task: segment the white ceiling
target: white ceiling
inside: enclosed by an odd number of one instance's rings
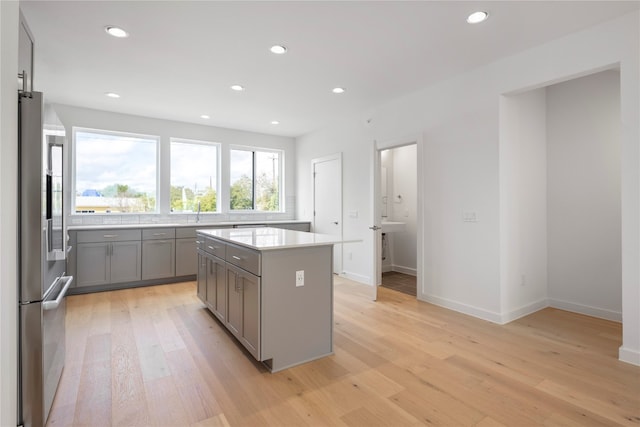
[[[340,117],[358,113],[456,74],[640,8],[640,1],[505,1],[325,2],[103,1],[22,1],[20,5],[36,41],[35,89],[43,91],[51,102],[279,135],[296,136],[315,130]],[[464,21],[469,13],[479,9],[489,11],[490,17],[485,23],[470,25]],[[131,37],[119,40],[104,33],[105,25],[117,25],[129,31]],[[289,50],[285,55],[273,55],[268,49],[274,44],[285,44]],[[346,93],[337,96],[330,91],[335,86],[346,87]],[[230,90],[232,83],[246,86],[244,93]],[[105,91],[121,93],[121,99],[106,98]],[[212,117],[207,120],[199,118],[203,113]]]

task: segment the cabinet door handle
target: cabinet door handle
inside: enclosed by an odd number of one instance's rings
[[[234,255],[233,254],[232,258],[238,260],[238,261],[242,260],[242,258]]]
[[[203,241],[195,240],[196,245],[197,244],[201,244],[202,242]]]
[[[153,236],[162,236],[166,235],[166,233],[153,233]]]
[[[104,233],[103,238],[114,238],[119,236],[116,234],[105,234]]]
[[[212,250],[215,250],[217,248],[209,245],[207,247]]]

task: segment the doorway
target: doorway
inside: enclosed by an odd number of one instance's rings
[[[423,226],[423,209],[421,195],[422,172],[419,166],[422,158],[422,137],[415,136],[400,140],[374,144],[372,180],[373,224],[371,228],[375,234],[374,243],[375,248],[372,263],[372,276],[374,280],[374,300],[378,299],[378,288],[382,286],[413,295],[419,299],[424,297],[424,286],[422,282]]]
[[[381,191],[380,195],[382,223],[381,253],[382,273],[381,286],[417,297],[416,273],[417,267],[416,247],[417,191],[417,148],[415,144],[381,150]]]
[[[318,233],[336,236],[342,239],[342,153],[336,154],[312,160],[313,188],[313,232]],[[342,270],[342,244],[334,245],[333,256],[333,270],[334,274],[340,274]]]

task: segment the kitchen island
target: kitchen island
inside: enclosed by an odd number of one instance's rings
[[[230,331],[255,359],[263,363],[272,373],[334,353],[333,352],[333,245],[341,242],[338,238],[326,235],[267,227],[257,228],[197,230],[198,260],[198,296],[221,323]]]

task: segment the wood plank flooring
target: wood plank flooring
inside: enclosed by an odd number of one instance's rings
[[[382,273],[382,281],[381,286],[390,289],[401,292],[416,297],[417,295],[417,280],[415,276],[393,271]]]
[[[640,368],[616,360],[621,340],[620,324],[548,308],[503,327],[415,300],[412,296],[380,288],[377,303],[369,300],[370,288],[337,277],[335,281],[334,355],[271,375],[242,348],[197,299],[193,282],[68,297],[66,366],[47,425],[60,426],[377,426],[439,425],[444,426],[640,426]]]

